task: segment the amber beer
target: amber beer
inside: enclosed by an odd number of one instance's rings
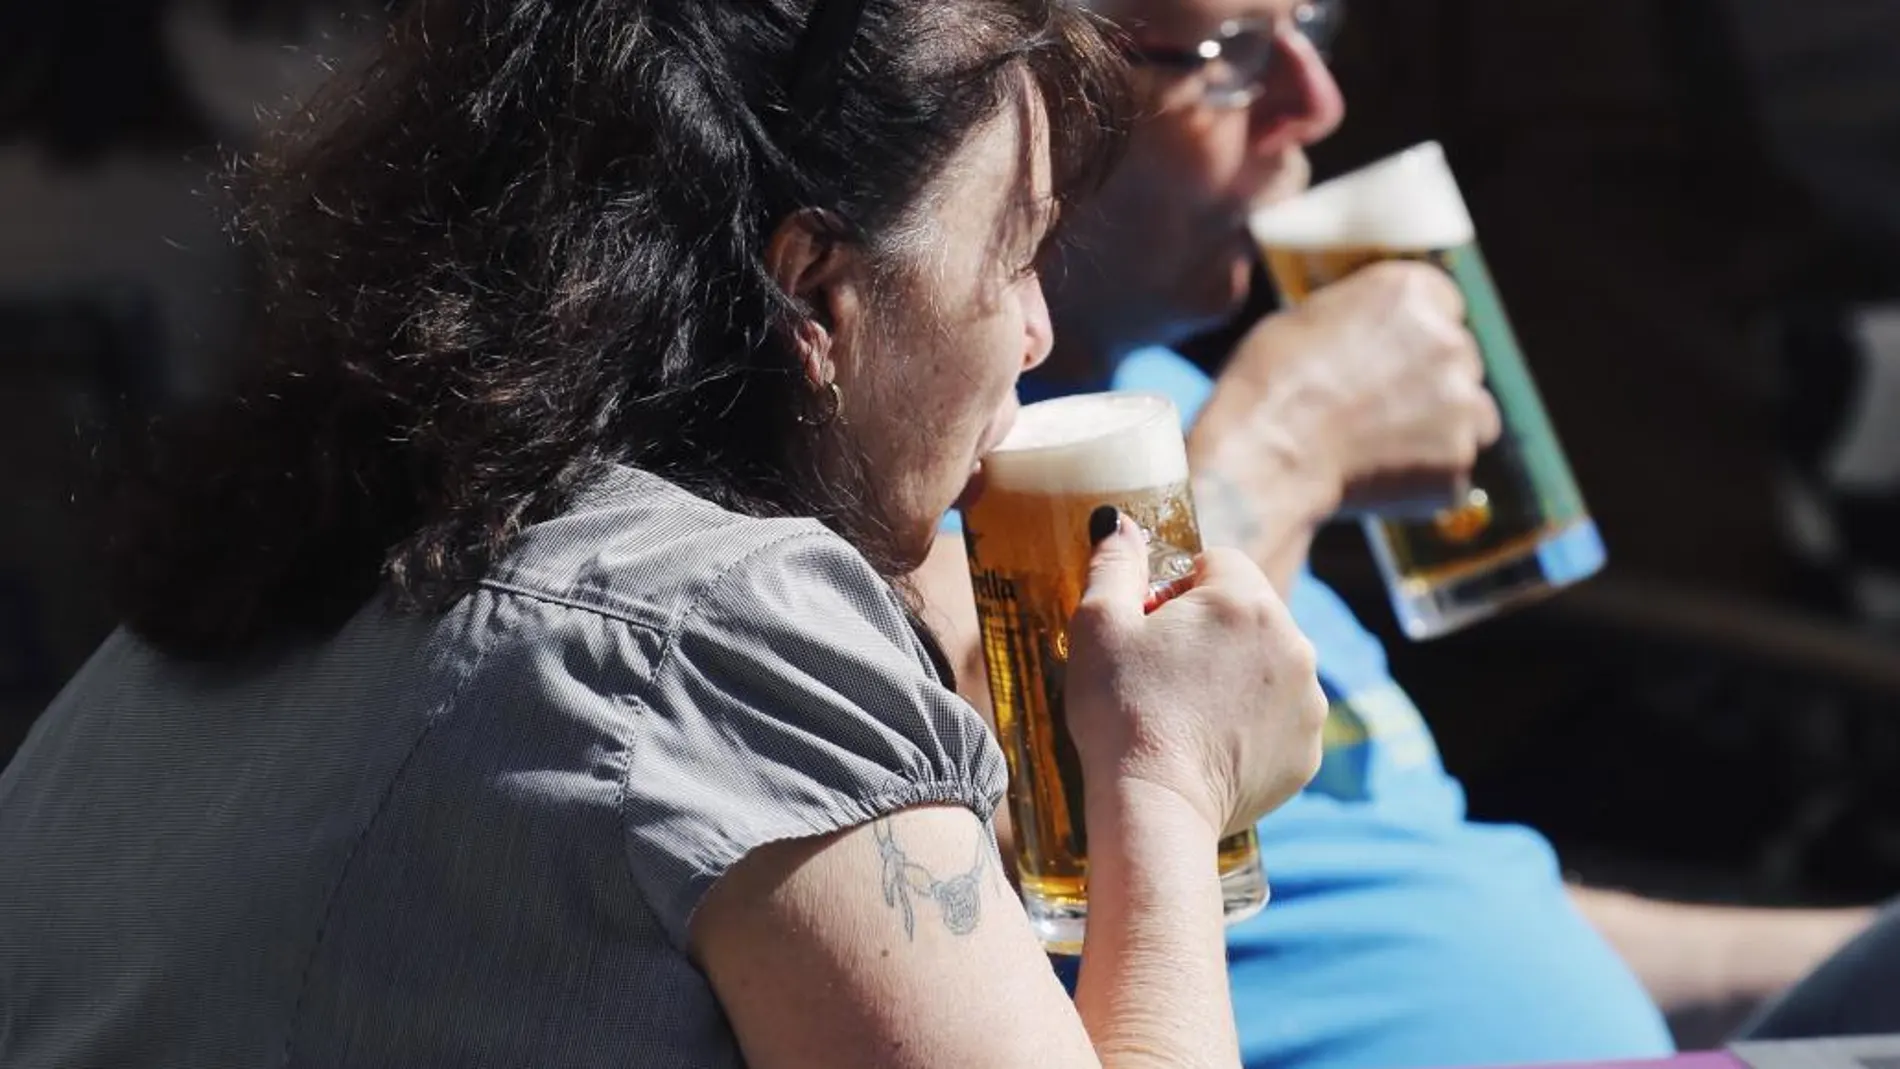
[[[1069,651],[1067,627],[1081,597],[1091,552],[1088,516],[1104,503],[1116,506],[1149,533],[1151,576],[1158,586],[1189,573],[1201,546],[1177,411],[1165,396],[1099,393],[1028,405],[1005,442],[984,460],[983,491],[964,512],[965,535],[997,723],[1010,774],[1009,797],[1021,891],[1033,925],[1047,948],[1061,953],[1080,950],[1087,912],[1088,851],[1080,770],[1064,716],[1064,685]],[[1217,860],[1229,923],[1257,913],[1268,897],[1256,836],[1251,830],[1221,841]]]
[[[1592,575],[1604,565],[1605,551],[1563,453],[1482,258],[1470,216],[1440,146],[1430,142],[1312,189],[1300,197],[1257,213],[1250,222],[1278,290],[1290,305],[1374,262],[1411,259],[1437,264],[1457,282],[1468,306],[1468,324],[1482,353],[1487,383],[1504,418],[1502,439],[1479,456],[1465,499],[1428,518],[1367,519],[1366,530],[1400,623],[1413,640],[1441,636],[1509,606],[1545,595]]]

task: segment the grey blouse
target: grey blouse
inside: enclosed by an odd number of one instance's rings
[[[742,519],[650,476],[622,469],[567,515],[531,529],[505,566],[444,616],[419,618],[368,606],[332,639],[252,665],[207,667],[169,661],[123,631],[109,639],[48,710],[0,781],[0,1066],[733,1066],[741,1057],[707,980],[685,954],[689,919],[709,887],[737,859],[767,841],[827,833],[925,802],[965,805],[987,822],[1005,786],[1004,765],[980,718],[939,682],[893,594],[850,547],[814,522]]]

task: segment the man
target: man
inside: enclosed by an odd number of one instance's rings
[[[1756,1002],[1792,982],[1868,922],[1868,912],[1724,910],[1675,905],[1565,885],[1549,844],[1529,830],[1468,823],[1459,785],[1444,772],[1427,725],[1387,670],[1382,649],[1329,590],[1303,570],[1314,529],[1337,513],[1414,504],[1449,486],[1498,430],[1456,291],[1430,267],[1391,264],[1365,271],[1256,326],[1214,383],[1162,348],[1230,318],[1246,299],[1254,255],[1244,222],[1251,208],[1299,193],[1309,178],[1303,148],[1335,130],[1345,106],[1315,44],[1338,19],[1338,5],[1269,0],[1099,0],[1096,7],[1126,31],[1145,108],[1124,164],[1070,231],[1077,254],[1045,271],[1058,347],[1026,396],[1109,386],[1157,389],[1175,396],[1191,425],[1189,451],[1208,540],[1246,547],[1275,578],[1318,651],[1332,707],[1325,764],[1310,790],[1259,826],[1275,899],[1266,912],[1229,932],[1232,989],[1249,1065],[1405,1067],[1637,1057],[1667,1053],[1671,1040],[1658,1011]],[[988,706],[960,545],[947,536],[917,580],[963,663],[968,696]]]

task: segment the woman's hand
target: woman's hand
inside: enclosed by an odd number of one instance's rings
[[[1113,533],[1098,542],[1086,590],[1072,624],[1067,693],[1067,716],[1090,792],[1135,782],[1168,790],[1185,800],[1219,832],[1241,831],[1302,788],[1318,770],[1326,702],[1315,675],[1315,655],[1259,567],[1238,552],[1214,548],[1201,556],[1197,569],[1158,609],[1148,613],[1149,579],[1144,538],[1134,523],[1120,516]]]
[[[1236,553],[1216,551],[1150,615],[1145,546],[1126,521],[1098,547],[1073,635],[1067,708],[1084,764],[1090,827],[1090,910],[1081,977],[1072,1002],[1058,984],[976,815],[950,807],[914,808],[838,834],[769,844],[743,858],[712,888],[693,921],[694,948],[751,1065],[757,1066],[982,1066],[1238,1069],[1239,1053],[1226,977],[1222,899],[1214,847],[1221,831],[1243,827],[1300,788],[1317,768],[1324,703],[1314,677],[1313,654],[1258,569]]]

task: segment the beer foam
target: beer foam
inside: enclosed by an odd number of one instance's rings
[[[1072,396],[1025,406],[1005,440],[983,461],[985,484],[1017,492],[1107,494],[1182,483],[1188,479],[1187,459],[1177,410],[1170,400],[1158,394],[1107,393]]]
[[[1346,246],[1381,246],[1399,251],[1447,249],[1475,241],[1475,227],[1439,143],[1428,142],[1360,170],[1322,184],[1289,201],[1256,211],[1249,222],[1256,240],[1262,245],[1294,249],[1319,249]]]

